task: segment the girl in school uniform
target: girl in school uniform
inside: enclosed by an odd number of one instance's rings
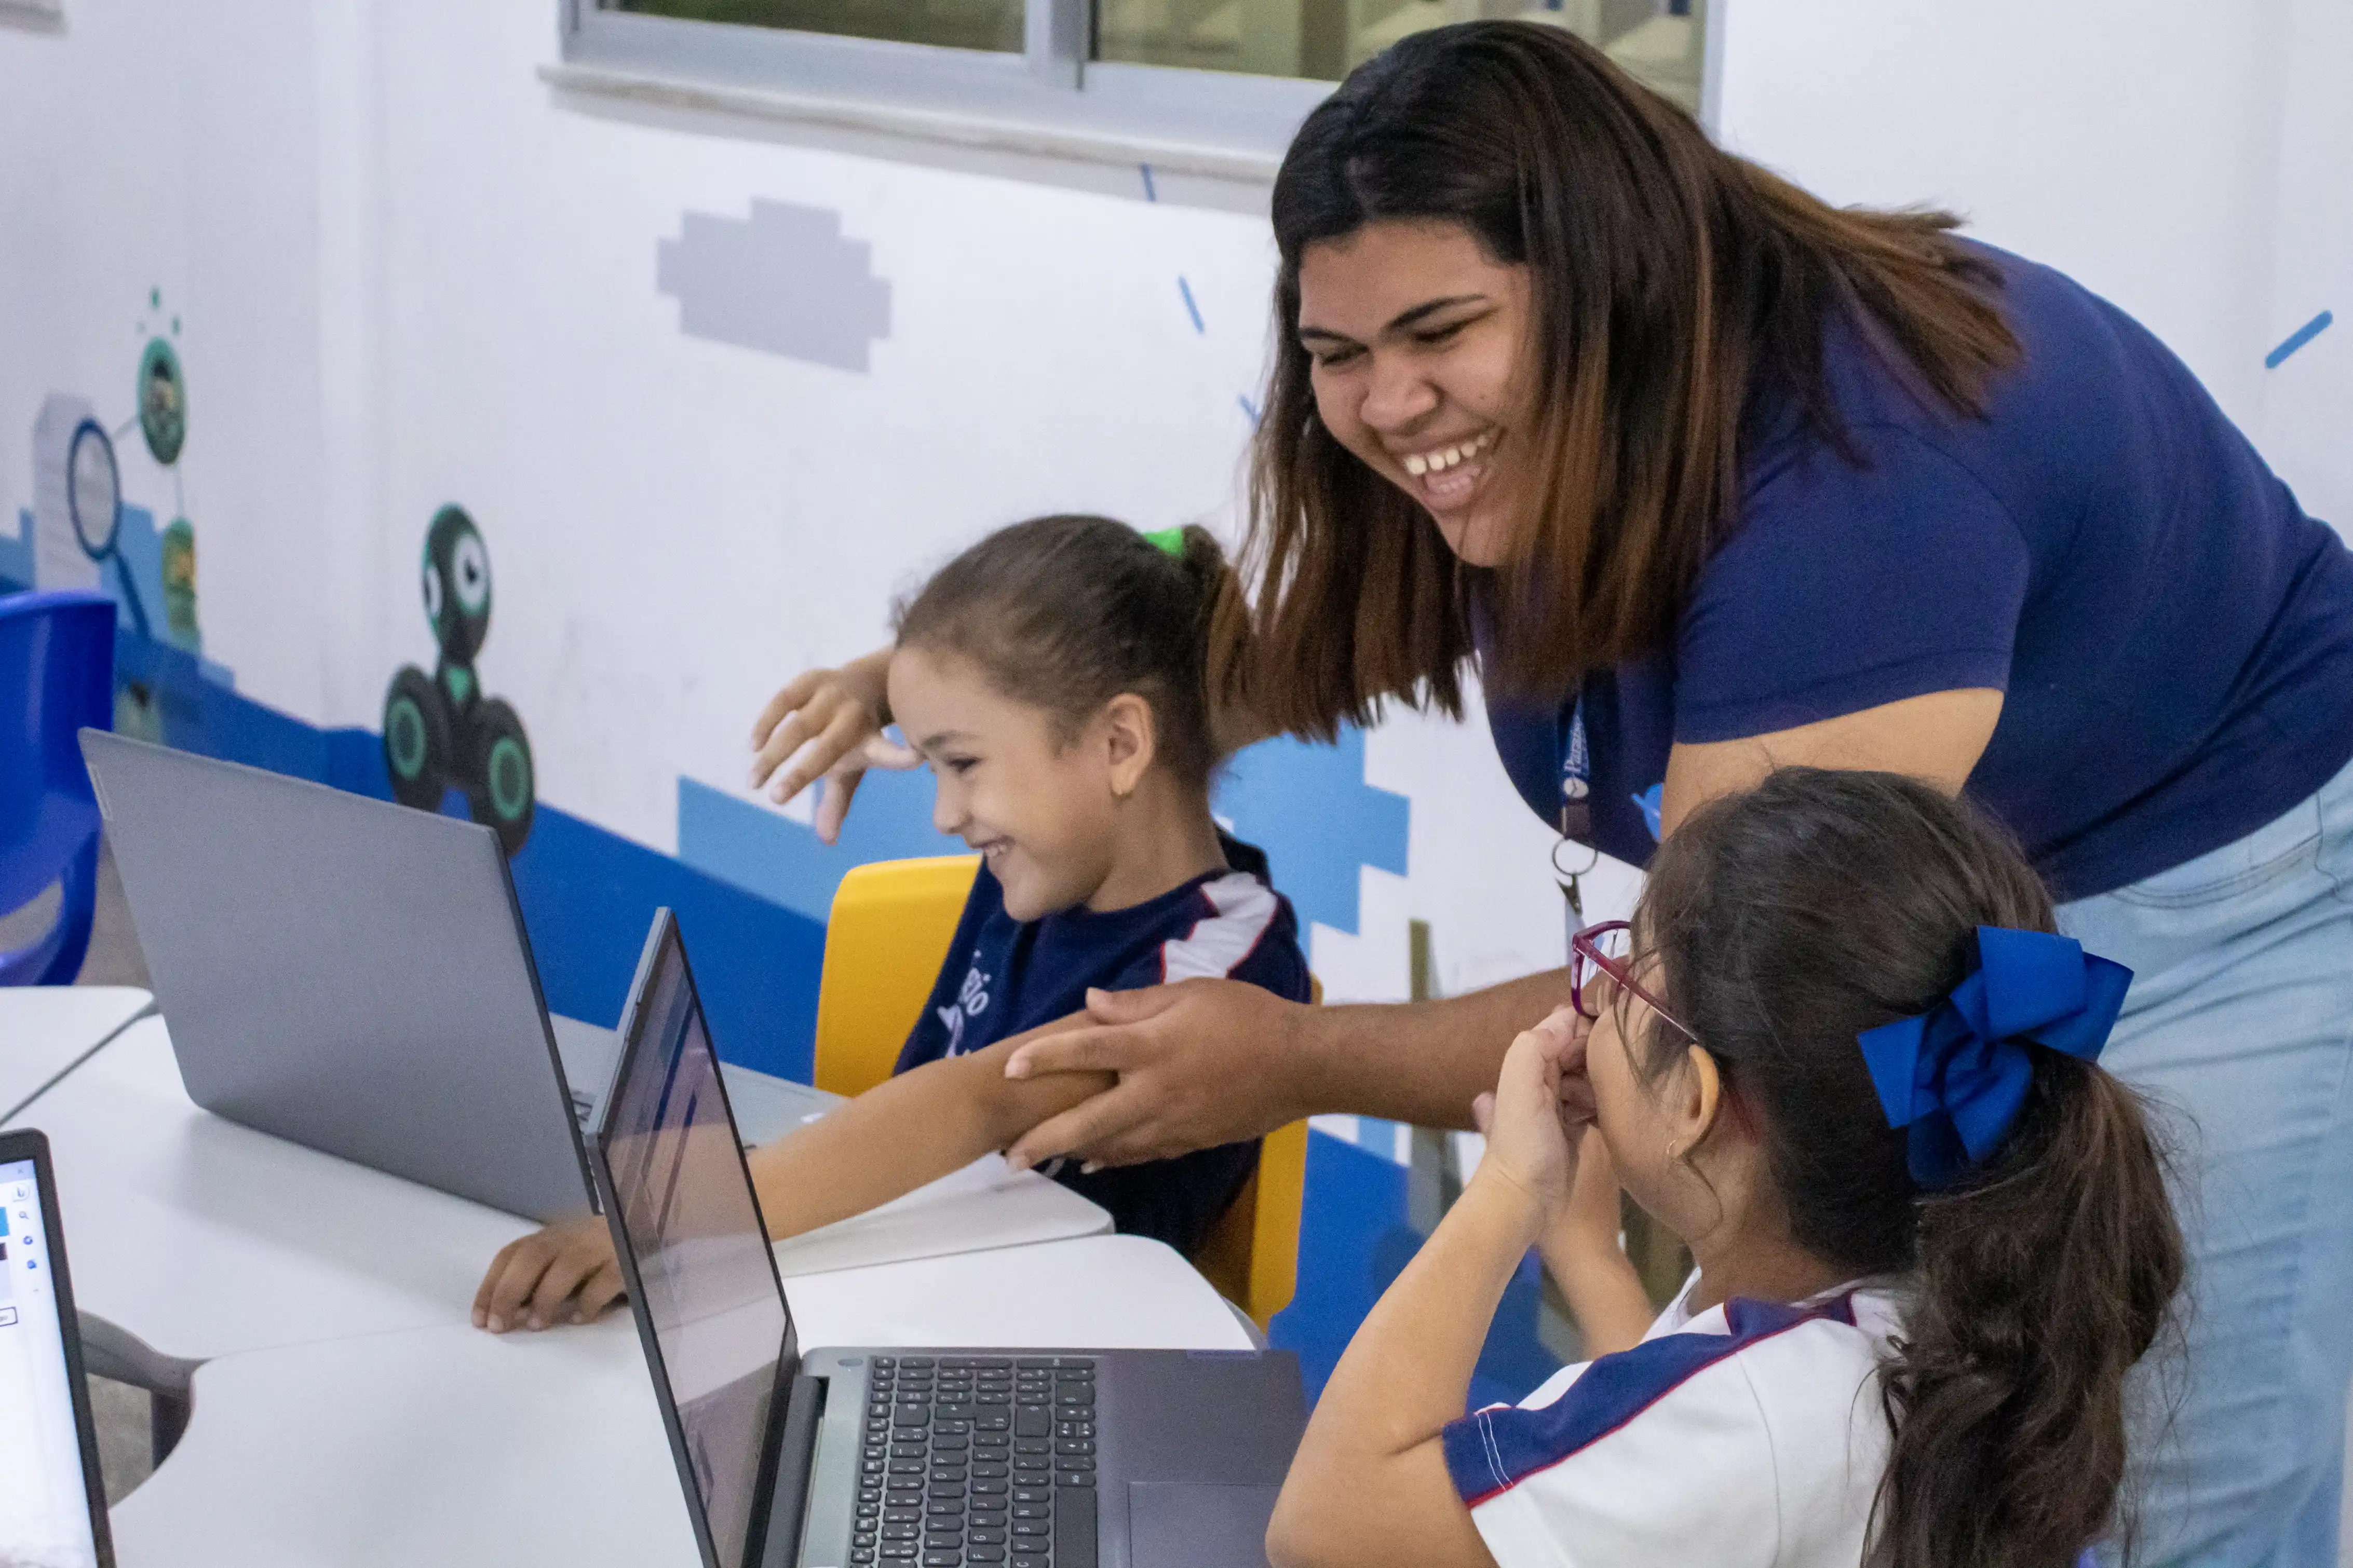
[[[2126,1453],[2125,1374],[2156,1340],[2182,1273],[2182,1245],[2141,1103],[2095,1063],[2131,975],[2054,932],[2052,900],[2012,842],[1969,806],[1894,774],[1788,770],[1701,810],[1662,845],[1632,924],[1579,933],[1572,1005],[1518,1037],[1480,1112],[1488,1149],[1461,1200],[1367,1318],[1324,1390],[1274,1516],[1268,1550],[1281,1568],[1663,1564],[2064,1568],[2096,1540],[2129,1541],[2116,1501]],[[1521,1403],[1461,1415],[1470,1376],[1505,1283],[1533,1245],[1568,1299],[1594,1359],[1566,1369]],[[1698,1268],[1655,1321],[1617,1241],[1619,1187],[1690,1246]]]
[[[1083,1022],[1088,991],[1136,988],[1198,977],[1242,980],[1295,1003],[1309,1000],[1311,984],[1293,909],[1270,885],[1262,854],[1219,833],[1208,797],[1218,752],[1210,733],[1206,633],[1233,582],[1215,539],[1198,527],[1147,536],[1103,518],[1056,515],[1007,527],[955,558],[900,610],[888,687],[892,712],[910,749],[936,773],[935,826],[982,853],[982,863],[934,989],[888,1082],[748,1158],[768,1230],[779,1239],[860,1213],[956,1169],[1110,1086],[1111,1075],[1078,1072],[1008,1079],[1005,1061],[1022,1042]],[[622,1287],[605,1221],[586,1216],[554,1225],[501,1250],[479,1289],[473,1321],[494,1331],[589,1320],[618,1300]],[[1106,1208],[1119,1231],[1154,1237],[1191,1256],[1256,1167],[1254,1139],[1122,1169],[1058,1168],[1055,1178]]]

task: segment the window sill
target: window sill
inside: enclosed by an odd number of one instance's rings
[[[631,69],[569,62],[541,65],[540,79],[561,91],[773,121],[818,125],[1044,157],[1124,166],[1146,164],[1157,171],[1270,185],[1281,163],[1281,153],[1082,126],[1050,124],[997,116],[701,80],[687,80]]]

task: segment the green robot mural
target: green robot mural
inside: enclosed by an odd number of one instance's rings
[[[486,547],[477,526],[462,508],[448,504],[437,512],[427,532],[422,566],[423,598],[440,654],[431,677],[414,666],[402,667],[387,688],[383,721],[384,753],[395,796],[402,805],[438,811],[446,789],[453,784],[465,794],[472,818],[496,830],[508,857],[522,849],[535,815],[535,777],[530,746],[522,722],[508,702],[483,696],[473,664],[487,635],[491,605],[491,582]]]

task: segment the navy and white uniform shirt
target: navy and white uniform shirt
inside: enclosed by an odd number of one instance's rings
[[[1685,1305],[1696,1276],[1634,1349],[1564,1369],[1517,1406],[1491,1406],[1449,1425],[1442,1440],[1451,1476],[1499,1568],[1615,1568],[1615,1564],[1705,1563],[1711,1568],[1800,1568],[1860,1563],[1891,1441],[1877,1380],[1898,1325],[1894,1296],[1876,1285],[1850,1285],[1796,1306],[1739,1299],[1693,1315]]]
[[[1006,913],[1000,884],[985,865],[979,870],[932,994],[895,1067],[899,1073],[949,1056],[966,1054],[1082,1010],[1087,989],[1128,990],[1198,977],[1225,977],[1253,984],[1292,1002],[1310,1000],[1309,971],[1293,908],[1266,880],[1264,855],[1250,846],[1223,838],[1229,869],[1212,871],[1138,906],[1100,913],[1079,907],[1023,923]],[[1109,1211],[1119,1232],[1152,1237],[1190,1257],[1255,1169],[1259,1144],[1249,1141],[1142,1164],[1082,1174],[1075,1161],[1064,1162],[1054,1178]]]

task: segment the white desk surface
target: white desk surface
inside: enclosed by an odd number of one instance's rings
[[[42,1127],[52,1143],[78,1303],[168,1353],[196,1359],[314,1341],[468,1322],[476,1288],[497,1248],[533,1228],[529,1221],[237,1125],[197,1108],[186,1098],[162,1017],[140,1019],[43,1095],[12,1123]],[[992,1155],[892,1205],[782,1245],[779,1268],[793,1275],[984,1248],[1022,1246],[1108,1232],[1111,1219],[1100,1207],[1033,1173],[1011,1173]],[[763,1075],[730,1068],[731,1097],[768,1083]]]
[[[186,1098],[162,1018],[148,1017],[132,1026],[39,1099],[13,1123],[41,1127],[50,1140],[77,1302],[168,1353],[189,1358],[466,1321],[485,1266],[499,1247],[534,1228],[528,1221],[239,1126],[199,1109]]]
[[[623,1311],[589,1327],[501,1337],[450,1326],[227,1356],[198,1370],[192,1425],[170,1459],[111,1514],[123,1568],[311,1568],[320,1563],[391,1568],[445,1563],[695,1568],[697,1553],[635,1329]],[[802,1344],[1249,1349],[1249,1338],[1217,1294],[1173,1251],[1142,1237],[1103,1237],[892,1264],[787,1282]]]
[[[63,986],[0,987],[0,1121],[153,1005],[149,992],[132,987]]]

